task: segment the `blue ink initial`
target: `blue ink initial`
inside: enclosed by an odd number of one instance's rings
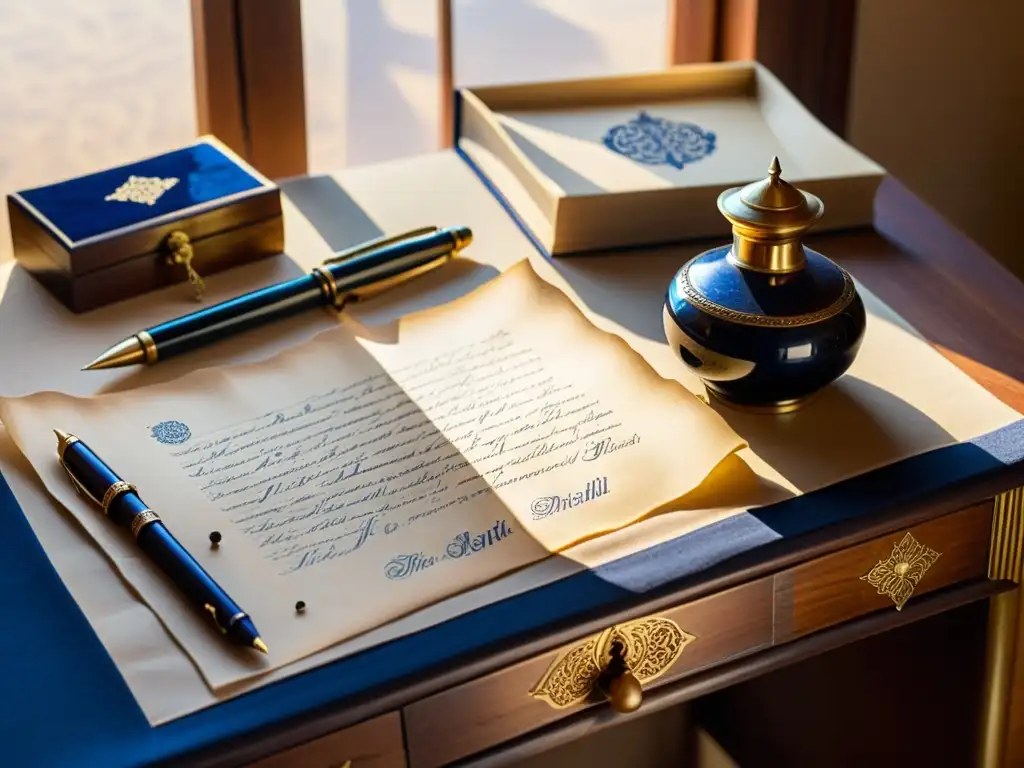
[[[151,428],[152,437],[162,444],[171,445],[181,444],[190,439],[191,433],[187,425],[179,421],[170,420],[162,422]]]

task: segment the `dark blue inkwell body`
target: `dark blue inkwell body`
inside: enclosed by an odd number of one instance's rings
[[[778,414],[793,410],[849,369],[859,349],[865,328],[865,309],[849,274],[825,256],[801,245],[801,236],[821,215],[824,207],[819,199],[782,180],[777,158],[772,161],[769,178],[743,187],[726,190],[718,198],[719,209],[733,226],[734,243],[703,252],[680,268],[668,288],[664,312],[665,335],[676,354],[701,378],[710,395],[733,406]]]

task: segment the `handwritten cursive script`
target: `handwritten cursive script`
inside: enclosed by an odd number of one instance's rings
[[[498,520],[489,530],[475,534],[465,531],[459,534],[448,544],[443,553],[434,555],[427,555],[423,552],[399,555],[393,558],[385,567],[385,575],[392,580],[401,580],[445,561],[460,559],[482,551],[497,544],[513,533],[514,529],[504,520]]]
[[[638,444],[639,437],[622,426],[612,409],[577,383],[551,373],[540,355],[509,333],[499,331],[441,354],[356,380],[215,433],[192,438],[187,445],[169,448],[187,473],[232,520],[286,574],[346,556],[405,527],[454,513],[477,497],[506,486],[543,479],[560,469]]]
[[[581,489],[562,496],[556,495],[539,497],[531,503],[531,512],[533,520],[540,520],[562,511],[574,508],[590,502],[609,493],[608,478],[604,476],[590,481]]]

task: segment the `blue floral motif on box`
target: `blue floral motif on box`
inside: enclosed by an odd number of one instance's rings
[[[191,437],[191,433],[187,425],[179,421],[170,420],[162,422],[151,428],[152,436],[159,442],[166,445],[172,445],[181,444],[185,442]]]
[[[641,110],[638,117],[626,123],[612,127],[602,140],[608,148],[637,162],[653,165],[667,164],[681,170],[686,165],[699,160],[713,153],[716,147],[716,137],[713,132],[707,131],[692,123],[674,121],[664,118],[654,117]]]

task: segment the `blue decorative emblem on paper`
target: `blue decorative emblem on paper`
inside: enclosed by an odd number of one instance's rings
[[[612,127],[602,140],[608,148],[637,162],[654,165],[667,164],[682,170],[686,164],[695,162],[714,152],[716,137],[713,132],[705,131],[694,123],[676,122],[664,118],[654,117],[641,110],[638,117],[626,123]]]
[[[191,433],[187,425],[181,422],[172,420],[162,422],[151,428],[152,436],[159,442],[163,444],[181,444],[187,441],[191,437]]]

